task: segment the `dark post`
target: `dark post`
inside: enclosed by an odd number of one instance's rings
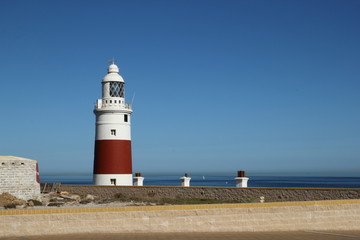
[[[240,177],[245,177],[245,171],[243,170],[241,170],[237,172],[237,176]]]

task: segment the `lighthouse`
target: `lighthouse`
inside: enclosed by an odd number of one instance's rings
[[[113,63],[108,68],[108,72],[102,80],[102,99],[98,99],[95,105],[94,112],[96,116],[96,130],[94,156],[94,166],[93,179],[94,185],[133,185],[132,180],[132,165],[131,142],[131,117],[132,110],[130,104],[125,104],[125,95],[124,80],[119,74],[119,67]]]

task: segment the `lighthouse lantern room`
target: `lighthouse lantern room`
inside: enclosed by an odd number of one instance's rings
[[[102,80],[102,99],[98,99],[94,111],[96,118],[96,131],[94,157],[94,176],[93,180],[95,185],[133,185],[132,180],[132,165],[131,142],[131,137],[130,118],[132,111],[130,104],[125,104],[125,97],[124,80],[119,74],[119,67],[113,63],[108,68],[108,72]]]

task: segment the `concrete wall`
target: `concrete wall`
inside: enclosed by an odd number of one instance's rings
[[[192,198],[207,199],[230,200],[246,203],[253,202],[259,202],[261,196],[265,196],[265,202],[301,201],[328,200],[351,199],[360,199],[360,189],[316,189],[312,188],[308,189],[302,188],[246,188],[224,187],[161,187],[135,186],[131,187],[119,186],[105,186],[73,185],[61,185],[60,191],[67,191],[71,193],[83,195],[91,194],[99,197],[112,199],[116,194],[120,193],[124,196],[131,197],[135,197],[139,199],[148,200],[166,198]]]
[[[337,201],[297,202],[267,203],[196,205],[162,206],[103,208],[42,209],[30,210],[6,210],[0,211],[0,237],[76,233],[94,233],[98,232],[115,233],[138,232],[218,232],[273,231],[294,231],[315,230],[319,231],[334,230],[360,230],[360,200],[339,200]]]
[[[0,156],[0,193],[7,192],[21,199],[27,200],[33,198],[38,198],[40,194],[40,184],[36,181],[37,175],[37,171],[36,167],[37,163],[35,160],[11,156]]]

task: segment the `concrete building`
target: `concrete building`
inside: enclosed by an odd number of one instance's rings
[[[33,199],[37,199],[40,195],[40,182],[38,170],[38,165],[37,161],[29,159],[19,157],[11,156],[0,156],[0,194],[7,192],[19,198],[24,200]]]
[[[98,99],[94,111],[96,118],[96,135],[94,157],[94,178],[93,180],[95,185],[133,185],[132,170],[131,135],[130,122],[130,116],[132,112],[130,104],[125,104],[125,95],[124,80],[119,74],[119,67],[113,63],[108,68],[108,72],[102,80],[102,99]]]

